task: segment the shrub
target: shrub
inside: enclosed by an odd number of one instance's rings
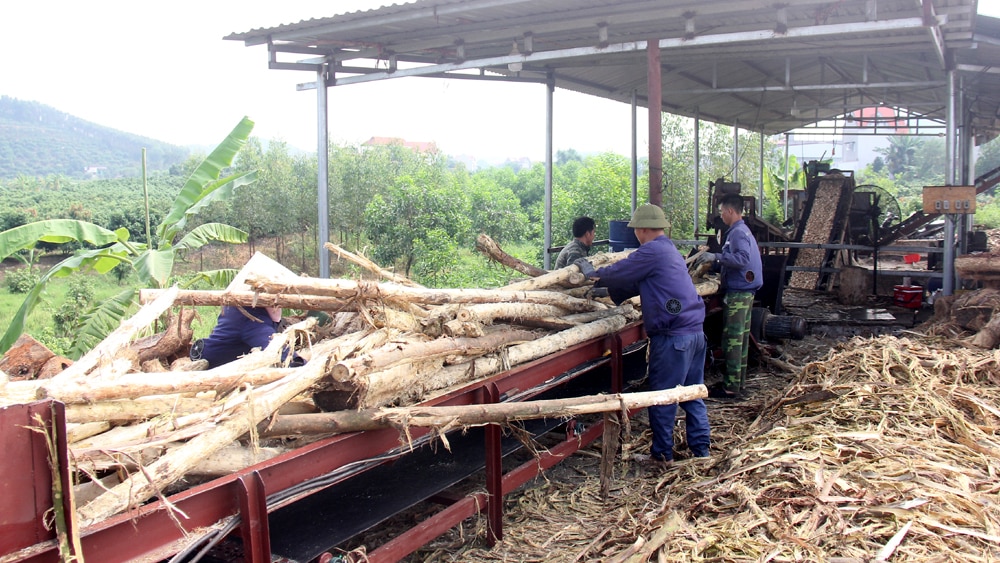
[[[28,293],[38,282],[41,276],[32,268],[29,266],[15,270],[8,271],[5,278],[8,290],[13,294],[19,294]]]
[[[83,276],[78,276],[71,279],[67,292],[65,301],[53,315],[53,319],[57,334],[68,337],[72,335],[82,315],[89,307],[94,298],[94,286],[92,280]]]

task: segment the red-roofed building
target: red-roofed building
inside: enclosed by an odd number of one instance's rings
[[[406,141],[405,139],[392,137],[371,137],[370,139],[361,144],[364,146],[379,146],[400,145],[420,153],[425,153],[434,154],[440,152],[434,141]]]

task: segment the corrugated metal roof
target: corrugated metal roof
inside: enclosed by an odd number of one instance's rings
[[[630,103],[634,89],[640,104],[646,107],[646,41],[659,41],[662,72],[662,110],[775,134],[878,104],[905,108],[913,114],[944,122],[947,110],[947,65],[958,69],[979,140],[993,138],[1000,129],[1000,73],[1000,27],[994,19],[975,15],[976,0],[793,0],[782,4],[755,0],[420,0],[410,3],[238,33],[225,37],[252,45],[268,44],[270,66],[315,71],[321,61],[332,64],[329,86],[415,75],[492,77],[515,80],[553,80],[558,87]],[[507,64],[521,62],[523,70],[512,73]],[[519,53],[511,55],[516,41]]]

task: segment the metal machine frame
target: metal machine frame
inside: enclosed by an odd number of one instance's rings
[[[80,538],[84,559],[106,563],[125,561],[158,561],[171,557],[192,542],[191,535],[200,536],[238,517],[233,534],[241,538],[246,563],[270,563],[269,513],[278,508],[267,503],[269,498],[350,466],[381,463],[380,457],[400,446],[400,434],[395,428],[337,435],[302,447],[272,459],[181,492],[166,499],[179,512],[171,513],[163,501],[152,502],[128,513],[116,516],[81,531]],[[61,460],[67,459],[63,404],[49,401],[0,409],[0,436],[8,454],[0,462],[0,515],[0,560],[37,563],[61,561],[54,531],[47,530],[42,522],[52,506],[52,477],[44,435],[32,429],[34,414],[41,413],[46,429],[55,429]],[[524,464],[503,473],[500,446],[501,426],[488,424],[485,440],[486,492],[463,497],[368,554],[370,561],[398,561],[470,516],[483,511],[487,516],[489,542],[502,539],[502,496],[599,438],[604,426],[598,422],[579,434],[567,433],[566,439]],[[512,369],[423,403],[427,405],[465,405],[527,400],[563,384],[580,374],[571,370],[591,361],[588,370],[599,365],[609,365],[611,372],[610,391],[619,393],[623,388],[622,358],[624,349],[646,339],[642,322],[636,322],[609,336],[597,338]],[[56,468],[64,487],[70,483],[69,466],[63,461]],[[414,441],[430,433],[429,428],[412,428],[409,433]],[[68,526],[78,526],[64,498]],[[360,478],[364,472],[348,471],[342,479]],[[309,491],[282,502],[286,505],[315,492]]]

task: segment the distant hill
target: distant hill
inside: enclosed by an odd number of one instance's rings
[[[58,174],[74,178],[100,178],[139,177],[141,173],[141,149],[146,148],[147,170],[167,170],[173,165],[183,163],[190,153],[188,149],[94,124],[39,103],[2,96],[0,100],[0,179],[8,179],[23,175],[36,177]]]

